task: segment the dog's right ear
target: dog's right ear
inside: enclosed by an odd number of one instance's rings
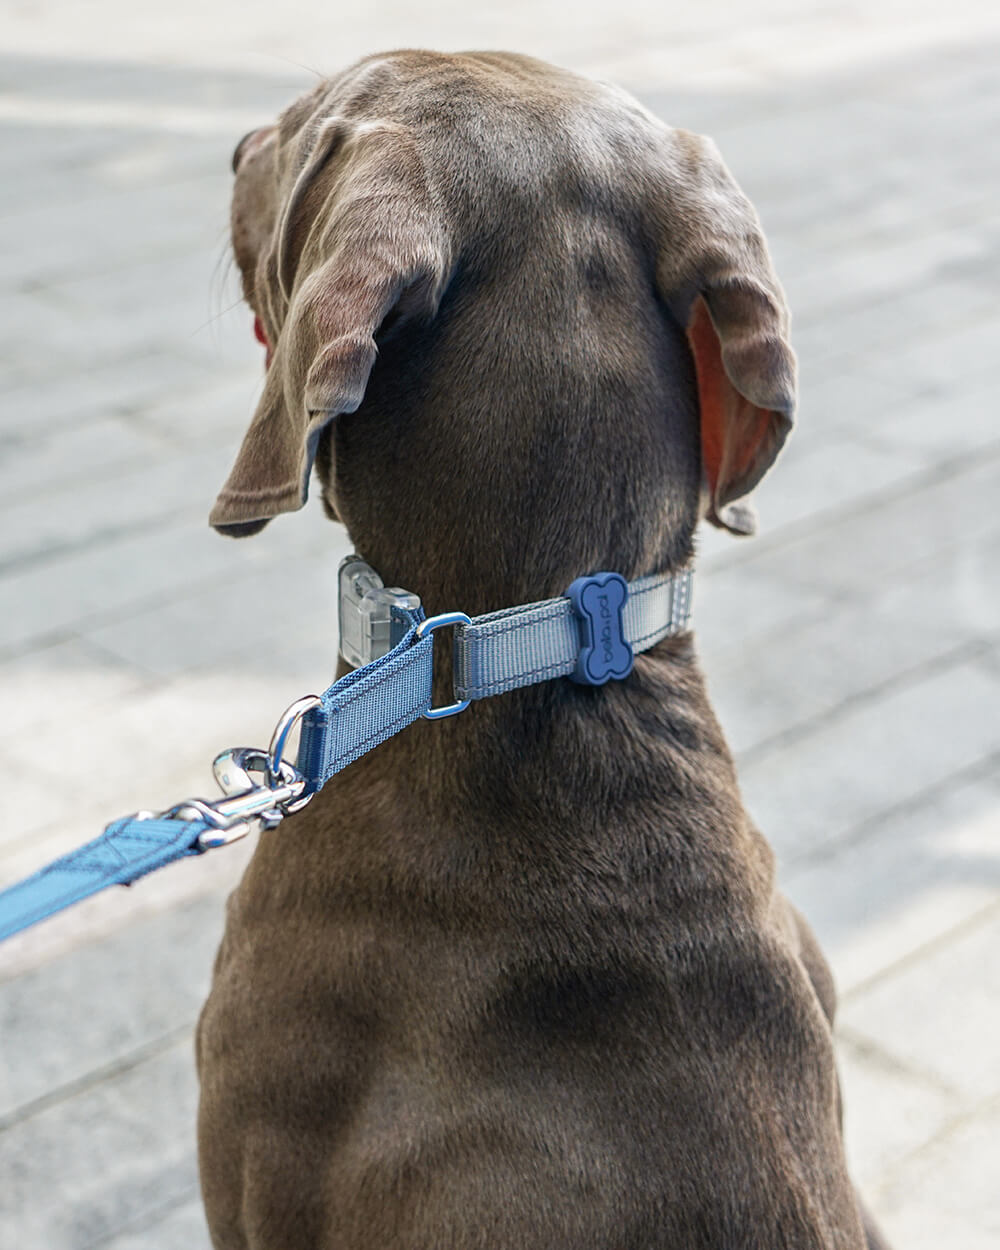
[[[427,187],[422,161],[411,137],[397,126],[332,118],[323,123],[288,196],[267,257],[257,271],[263,287],[256,298],[273,355],[261,398],[232,470],[211,512],[210,523],[222,533],[240,537],[257,532],[275,515],[300,508],[306,500],[309,477],[321,431],[336,416],[359,409],[376,356],[375,334],[391,309],[401,315],[434,315],[449,267],[447,240]]]
[[[796,402],[796,360],[788,339],[789,315],[756,213],[729,173],[711,141],[684,131],[669,131],[665,154],[669,163],[657,203],[660,244],[657,260],[657,283],[660,295],[687,332],[698,387],[704,493],[703,514],[714,524],[739,535],[755,532],[755,512],[744,499],[773,463],[791,428]]]

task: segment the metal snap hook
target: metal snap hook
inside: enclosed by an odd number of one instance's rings
[[[228,748],[216,756],[212,764],[213,775],[224,794],[228,796],[236,795],[258,787],[260,782],[252,774],[263,774],[267,772],[268,764],[268,753],[253,747]]]

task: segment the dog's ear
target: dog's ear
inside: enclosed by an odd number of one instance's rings
[[[221,532],[240,537],[257,532],[275,515],[300,508],[306,500],[309,477],[321,431],[335,416],[359,409],[376,356],[375,334],[391,309],[401,316],[434,315],[448,269],[447,243],[427,188],[422,161],[410,136],[397,127],[332,118],[324,122],[286,200],[269,252],[257,270],[263,288],[258,301],[273,354],[260,401],[228,479],[212,511],[209,522]]]
[[[753,534],[756,515],[744,499],[771,466],[791,428],[796,399],[796,360],[788,340],[789,315],[755,211],[732,178],[711,141],[683,131],[671,131],[667,151],[669,165],[658,213],[660,236],[656,280],[662,298],[686,330],[694,361],[699,401],[705,516],[714,524],[737,534]]]

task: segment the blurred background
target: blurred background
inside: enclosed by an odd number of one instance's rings
[[[286,703],[329,682],[336,652],[335,571],[348,539],[313,505],[240,545],[211,533],[205,520],[253,408],[263,363],[226,254],[230,158],[235,142],[323,74],[367,52],[398,46],[513,48],[621,83],[672,124],[711,134],[760,212],[791,303],[802,374],[799,428],[758,496],[761,536],[745,543],[705,533],[696,583],[696,627],[713,698],[736,755],[750,812],[777,849],[784,887],[813,921],[837,974],[849,1151],[855,1177],[900,1250],[996,1247],[1000,1238],[1000,576],[1000,440],[995,389],[1000,287],[1000,9],[993,0],[824,0],[580,3],[382,3],[372,6],[283,1],[4,0],[0,7],[0,773],[0,883],[17,879],[128,811],[213,792],[209,762],[224,745],[264,743]],[[190,1037],[222,925],[222,902],[252,848],[244,844],[97,898],[0,948],[0,1244],[26,1250],[206,1250],[193,1140],[196,1095]]]

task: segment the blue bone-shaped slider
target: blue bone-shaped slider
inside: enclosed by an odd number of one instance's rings
[[[610,571],[576,579],[567,591],[580,625],[581,647],[572,679],[583,684],[601,685],[610,678],[623,679],[633,668],[633,651],[624,638],[622,611],[628,596],[628,585],[621,575]]]

